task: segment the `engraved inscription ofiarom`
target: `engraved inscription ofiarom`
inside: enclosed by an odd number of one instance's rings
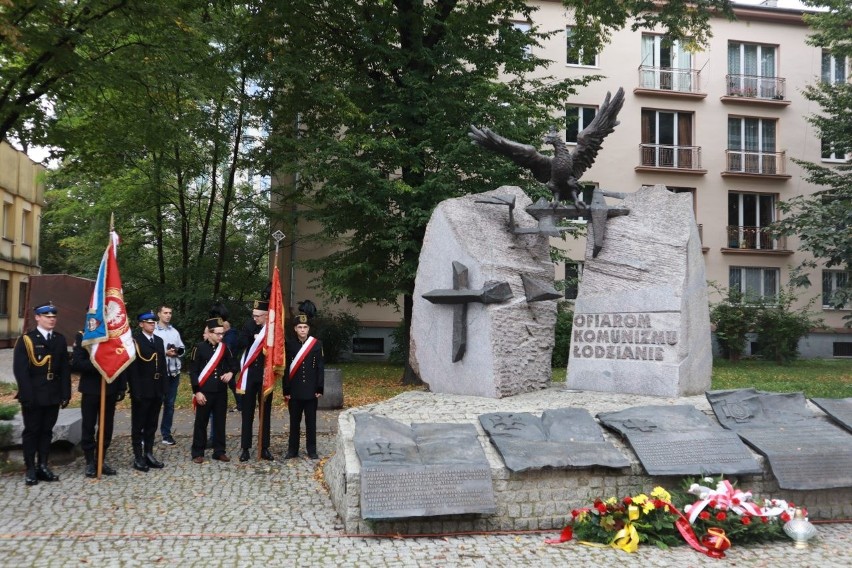
[[[663,361],[674,356],[673,347],[679,342],[679,334],[677,330],[663,329],[653,319],[651,313],[606,313],[602,314],[576,314],[574,318],[571,345],[573,358],[581,358],[652,361]]]

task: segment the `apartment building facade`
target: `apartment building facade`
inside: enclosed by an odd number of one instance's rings
[[[40,178],[45,169],[24,154],[4,142],[0,142],[0,198],[2,202],[2,215],[0,219],[0,347],[10,347],[21,333],[27,309],[26,302],[29,277],[40,273],[39,258],[39,234],[42,208],[44,204],[44,187]]]
[[[806,118],[820,109],[801,94],[805,86],[820,80],[843,81],[849,77],[848,63],[805,43],[809,32],[800,11],[773,7],[736,6],[736,21],[712,18],[713,36],[705,49],[695,52],[676,42],[668,42],[661,31],[617,31],[600,53],[575,52],[571,43],[572,15],[559,0],[532,0],[535,22],[516,21],[521,29],[534,23],[545,30],[559,31],[547,43],[530,49],[554,63],[541,74],[572,77],[596,74],[606,77],[583,88],[566,105],[563,126],[569,144],[591,120],[606,94],[623,87],[626,94],[618,128],[606,140],[596,162],[584,175],[583,182],[613,191],[634,192],[641,186],[663,184],[672,191],[690,193],[700,232],[709,281],[750,294],[772,296],[787,284],[791,270],[809,257],[799,250],[798,238],[774,238],[765,229],[780,216],[778,202],[820,189],[804,181],[804,172],[790,158],[831,165],[844,162],[847,157],[836,155],[829,144],[820,140]],[[821,267],[810,274],[811,288],[802,291],[799,306],[817,295],[813,308],[822,316],[829,329],[813,333],[799,343],[805,357],[852,356],[852,337],[842,320],[849,311],[829,309],[828,300],[835,289],[849,284],[849,274]],[[382,342],[387,352],[390,330],[402,316],[389,308],[372,306],[352,310],[365,324],[363,331],[377,356]],[[581,274],[585,239],[568,241],[552,240],[577,262],[556,266],[556,279]],[[297,296],[310,293],[306,288],[308,276],[295,273],[291,282]],[[302,251],[312,257],[324,251]]]

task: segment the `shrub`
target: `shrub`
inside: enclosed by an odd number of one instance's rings
[[[567,366],[569,354],[574,311],[573,313],[572,305],[568,302],[559,302],[557,305],[557,319],[555,331],[555,341],[551,361],[551,366],[563,368]]]
[[[351,351],[352,339],[358,332],[359,322],[355,316],[347,312],[331,312],[327,315],[318,316],[313,323],[316,335],[323,343],[324,356],[327,363],[338,363],[344,353]]]
[[[723,355],[733,361],[739,360],[745,349],[748,334],[753,328],[755,323],[757,307],[753,304],[746,302],[742,293],[737,290],[729,290],[720,303],[711,305],[710,316],[711,323],[715,325],[715,333]],[[714,286],[721,294],[721,288]]]
[[[391,337],[393,344],[389,352],[389,363],[395,365],[404,366],[408,360],[409,350],[409,336],[406,324],[404,320],[393,330]]]
[[[755,330],[758,334],[759,356],[780,363],[788,363],[798,358],[798,340],[808,334],[811,329],[822,325],[822,320],[814,319],[808,311],[812,302],[801,309],[793,311],[791,306],[796,297],[789,291],[783,291],[771,303],[765,300],[761,302],[757,311],[755,321]]]

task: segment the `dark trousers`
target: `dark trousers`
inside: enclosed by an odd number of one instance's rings
[[[207,400],[206,404],[197,406],[195,412],[193,439],[191,450],[192,457],[203,456],[206,445],[208,424],[212,415],[214,428],[213,447],[213,458],[225,454],[226,424],[226,418],[228,395],[227,389],[217,392],[203,393]]]
[[[97,446],[97,436],[96,427],[99,421],[100,411],[100,395],[83,393],[81,400],[81,413],[82,417],[81,430],[81,447],[87,460],[94,459]],[[105,409],[103,429],[104,433],[104,441],[103,448],[104,454],[109,447],[113,435],[114,417],[117,395],[113,394],[107,394],[105,400]]]
[[[154,439],[158,424],[159,415],[162,404],[162,398],[159,397],[155,398],[131,398],[131,437],[134,456],[140,457],[145,453],[151,453],[154,445]]]
[[[252,447],[253,429],[255,410],[259,405],[259,401],[262,394],[262,381],[251,381],[247,384],[245,393],[242,398],[241,449],[248,449]],[[271,413],[273,393],[270,393],[264,404],[264,422],[262,436],[262,447],[269,450],[270,444],[270,435]]]
[[[23,429],[22,434],[22,450],[26,466],[31,468],[36,462],[36,454],[38,454],[38,464],[47,466],[54,425],[55,427],[60,407],[58,404],[45,406],[28,405],[22,408]]]
[[[291,398],[288,405],[290,416],[290,429],[288,445],[288,453],[297,454],[299,450],[300,439],[300,426],[303,413],[305,418],[306,440],[306,449],[309,454],[316,454],[316,416],[318,405],[318,399],[315,397],[308,400],[299,400]]]

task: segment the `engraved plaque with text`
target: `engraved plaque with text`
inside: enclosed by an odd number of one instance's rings
[[[835,421],[847,430],[852,432],[852,398],[839,399],[819,398],[814,398],[810,400],[821,409]]]

